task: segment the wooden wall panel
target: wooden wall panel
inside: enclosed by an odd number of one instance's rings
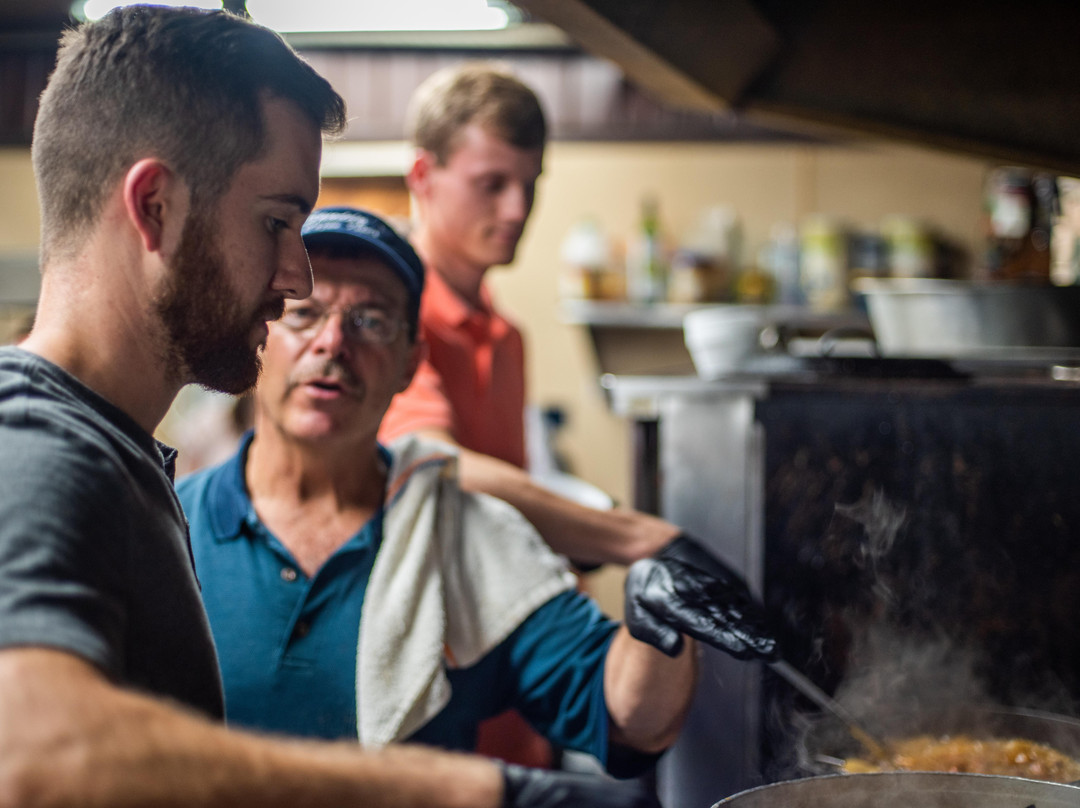
[[[716,141],[811,140],[807,137],[751,124],[735,113],[720,111],[703,112],[674,107],[639,89],[613,63],[577,52],[495,52],[356,50],[302,51],[314,67],[346,98],[350,120],[346,140],[396,140],[404,137],[407,102],[417,86],[432,73],[444,67],[469,60],[481,59],[501,63],[534,89],[544,105],[553,139],[583,141]]]

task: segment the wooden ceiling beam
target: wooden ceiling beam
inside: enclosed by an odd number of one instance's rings
[[[745,89],[779,52],[779,42],[772,28],[747,0],[690,0],[674,3],[663,0],[638,0],[630,3],[617,0],[515,0],[516,4],[566,32],[579,46],[596,56],[614,61],[637,86],[670,104],[700,111],[725,111],[738,102]]]

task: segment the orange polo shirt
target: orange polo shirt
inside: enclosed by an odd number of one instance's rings
[[[421,331],[428,344],[428,354],[408,389],[394,398],[382,422],[379,437],[383,443],[421,428],[446,430],[462,447],[524,467],[526,463],[524,427],[525,386],[523,341],[518,329],[494,309],[487,287],[481,288],[481,307],[473,308],[460,298],[435,271],[427,271],[420,309]]]

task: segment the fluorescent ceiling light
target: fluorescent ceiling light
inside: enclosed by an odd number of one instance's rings
[[[282,33],[298,33],[348,31],[450,31],[495,30],[505,28],[511,21],[509,11],[499,3],[488,4],[485,0],[302,0],[247,0],[247,10],[255,21]]]
[[[140,0],[85,0],[81,3],[77,2],[73,8],[73,12],[77,18],[87,20],[98,20],[114,8],[137,4]],[[223,8],[222,0],[149,0],[150,4],[157,5],[194,7],[209,10]]]

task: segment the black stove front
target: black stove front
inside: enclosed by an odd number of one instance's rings
[[[856,381],[850,376],[810,387],[776,385],[756,406],[756,419],[764,434],[763,595],[777,622],[787,660],[872,725],[877,711],[964,697],[1000,704],[1072,712],[1080,701],[1080,393],[1070,385],[966,382],[944,374],[897,383]],[[802,720],[814,707],[766,672],[763,689],[762,776],[766,781],[792,775]]]

